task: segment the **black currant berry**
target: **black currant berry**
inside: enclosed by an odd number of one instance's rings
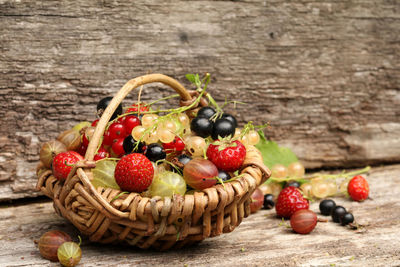
[[[164,159],[166,158],[166,154],[163,148],[160,144],[156,143],[151,143],[153,144],[148,145],[146,149],[145,156],[151,161],[155,162],[159,160]]]
[[[319,207],[321,214],[327,216],[332,214],[332,210],[336,207],[336,203],[332,200],[330,199],[326,199],[322,201],[321,200]]]
[[[215,121],[214,126],[212,130],[212,138],[215,140],[219,138],[220,137],[226,137],[230,135],[233,137],[235,132],[235,128],[233,123],[229,120],[225,119],[222,118]]]
[[[208,119],[210,119],[214,114],[215,116],[216,112],[212,107],[207,106],[202,108],[198,111],[197,116],[198,117],[204,117]]]
[[[224,182],[230,179],[231,179],[231,178],[230,174],[222,170],[219,170],[218,173],[218,177]]]
[[[268,194],[264,195],[264,200],[263,209],[272,209],[274,206],[275,205],[274,200],[274,196],[271,194]]]
[[[185,154],[182,154],[178,156],[178,161],[184,165],[185,165],[191,160],[193,159],[189,156]]]
[[[103,113],[113,98],[114,97],[105,97],[98,102],[97,107],[97,113],[98,117],[101,117]],[[120,103],[119,105],[113,114],[111,118],[111,120],[115,119],[119,115],[121,115],[123,111],[122,106]]]
[[[137,145],[137,141],[130,135],[129,135],[124,139],[123,144],[123,148],[125,152],[125,154],[129,154],[133,152],[138,153],[143,153],[143,148],[144,144],[140,142],[136,150],[134,150],[135,146]]]
[[[233,116],[227,113],[224,113],[222,116],[222,118],[226,119],[232,122],[235,128],[236,128],[238,124],[236,118]]]
[[[291,181],[287,183],[286,183],[284,187],[285,187],[285,188],[290,186],[294,187],[299,188],[300,186],[299,182],[295,181]]]
[[[340,222],[342,226],[346,225],[350,223],[354,222],[354,216],[352,215],[353,214],[348,212],[346,213],[340,218]]]
[[[191,130],[197,134],[197,135],[202,137],[205,138],[211,135],[211,134],[213,130],[213,122],[208,119],[204,117],[195,117],[191,122],[190,127],[191,125]]]
[[[342,217],[343,217],[346,212],[347,212],[345,208],[341,206],[336,206],[332,211],[332,218],[334,222],[339,223],[341,218]]]

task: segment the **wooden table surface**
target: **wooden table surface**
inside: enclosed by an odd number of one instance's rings
[[[356,231],[348,229],[332,222],[319,223],[314,231],[308,235],[296,234],[282,224],[281,220],[275,217],[275,210],[262,210],[249,217],[232,233],[209,239],[196,246],[177,251],[160,252],[139,250],[134,248],[116,245],[103,245],[89,244],[85,238],[82,246],[83,256],[79,266],[184,266],[400,266],[400,165],[373,168],[367,177],[371,188],[370,199],[362,203],[353,202],[347,199],[338,197],[336,203],[344,206],[353,213],[358,223],[365,225],[363,229]],[[57,229],[63,230],[76,237],[78,233],[67,221],[55,214],[51,202],[39,202],[22,205],[3,205],[0,211],[0,266],[59,266],[58,263],[51,263],[41,257],[34,241],[47,231]],[[311,210],[318,212],[318,202],[312,202]]]

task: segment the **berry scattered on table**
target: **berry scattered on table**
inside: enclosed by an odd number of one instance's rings
[[[299,210],[306,209],[309,207],[308,200],[304,198],[300,191],[295,187],[290,186],[285,188],[280,192],[277,200],[275,206],[276,213],[279,217],[288,218],[294,213]]]
[[[80,246],[74,242],[65,242],[59,247],[57,251],[57,255],[58,259],[61,264],[62,265],[66,267],[72,267],[76,265],[80,262],[82,254]]]
[[[264,198],[263,208],[267,210],[271,209],[275,206],[274,197],[272,194],[266,194],[265,193]]]
[[[358,201],[362,201],[368,198],[369,192],[369,185],[365,178],[361,175],[357,175],[352,178],[349,183],[347,189],[350,196],[353,200]]]
[[[289,165],[287,169],[288,169],[288,175],[292,177],[300,177],[304,176],[305,172],[305,169],[303,165],[299,162],[294,162],[290,164]]]
[[[340,223],[341,217],[343,217],[346,212],[347,212],[345,208],[341,206],[337,206],[334,208],[333,209],[331,214],[333,222],[338,223]]]
[[[321,214],[327,216],[331,215],[333,210],[336,206],[336,204],[333,200],[329,199],[324,199],[326,200],[321,201],[319,205],[319,207]]]
[[[287,177],[288,173],[288,171],[286,167],[284,165],[280,164],[277,164],[273,166],[271,170],[271,176],[277,178],[283,178]]]
[[[300,187],[300,183],[296,181],[290,181],[285,184],[285,188],[290,186],[298,188]]]
[[[312,211],[303,209],[304,210],[299,210],[294,213],[290,218],[290,223],[292,228],[296,233],[303,234],[307,234],[311,232],[315,227],[317,223],[317,218],[316,214]]]
[[[38,242],[38,246],[40,254],[46,259],[50,260],[55,262],[58,261],[57,252],[58,248],[65,242],[71,241],[71,237],[66,233],[62,231],[56,230],[52,230],[43,234],[40,238]]]
[[[254,192],[252,193],[251,198],[250,209],[251,213],[255,213],[256,212],[263,207],[264,200],[264,196],[262,192],[259,188],[256,188]]]
[[[340,218],[340,222],[342,226],[344,226],[354,222],[354,217],[352,213],[347,212]]]
[[[275,207],[277,214],[279,217],[290,218],[291,215],[298,210],[304,209],[308,209],[309,208],[309,204],[307,199],[305,199],[301,193],[298,188],[292,187],[287,187],[282,190],[279,195],[276,202]]]

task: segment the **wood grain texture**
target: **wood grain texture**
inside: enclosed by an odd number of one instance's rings
[[[353,202],[344,198],[335,198],[336,203],[342,205],[353,213],[357,222],[366,226],[363,231],[355,232],[332,222],[318,223],[313,232],[308,235],[295,234],[290,229],[279,225],[282,221],[275,217],[275,210],[260,211],[244,220],[240,226],[231,233],[208,239],[196,246],[176,251],[161,252],[147,251],[116,245],[102,245],[90,244],[85,238],[82,247],[82,258],[80,266],[237,266],[400,266],[400,234],[398,230],[400,226],[400,186],[400,165],[393,165],[389,167],[375,168],[367,177],[371,190],[370,197],[374,200],[368,200],[362,203]],[[38,203],[20,206],[0,208],[0,247],[8,249],[0,249],[0,266],[55,266],[40,256],[39,252],[33,241],[47,231],[59,229],[67,232],[77,241],[77,233],[69,223],[55,214],[51,203]],[[312,202],[310,209],[317,213],[319,202]],[[326,218],[318,214],[322,218]]]
[[[210,90],[217,100],[240,100],[250,104],[238,106],[235,112],[241,122],[252,120],[258,123],[271,122],[271,127],[265,131],[269,137],[292,148],[308,167],[351,166],[385,162],[398,162],[400,158],[400,53],[400,6],[398,1],[391,0],[375,1],[283,1],[136,1],[132,3],[128,1],[34,1],[0,0],[0,200],[36,195],[32,189],[36,181],[34,174],[40,143],[47,141],[79,121],[95,119],[95,104],[102,97],[113,94],[129,79],[150,72],[164,73],[183,81],[187,72],[210,72],[213,78]],[[153,99],[171,93],[163,86],[153,86],[146,89],[145,99]]]

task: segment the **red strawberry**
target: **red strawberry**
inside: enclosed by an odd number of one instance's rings
[[[53,160],[52,167],[54,177],[58,179],[59,180],[65,180],[68,176],[73,167],[73,165],[79,161],[83,160],[83,157],[78,153],[74,151],[66,151],[68,152],[63,152],[56,155]]]
[[[123,191],[136,192],[141,192],[145,190],[149,187],[152,182],[154,173],[154,169],[152,164],[150,160],[142,154],[136,153],[132,153],[121,158],[121,159],[117,164],[115,170],[114,176],[117,183]]]
[[[369,185],[365,178],[361,175],[357,175],[352,178],[348,184],[348,188],[347,189],[350,196],[353,200],[358,201],[362,201],[368,198],[369,192]]]
[[[303,209],[308,209],[309,205],[308,200],[304,198],[300,191],[295,187],[291,186],[284,188],[280,193],[277,199],[276,206],[275,205],[277,215],[281,217],[288,218],[297,211]]]
[[[209,160],[215,164],[219,170],[223,170],[228,172],[232,172],[238,170],[243,164],[246,154],[246,149],[244,145],[240,141],[236,140],[228,144],[220,143],[220,141],[214,142],[214,144],[210,144],[207,150],[206,154]]]

